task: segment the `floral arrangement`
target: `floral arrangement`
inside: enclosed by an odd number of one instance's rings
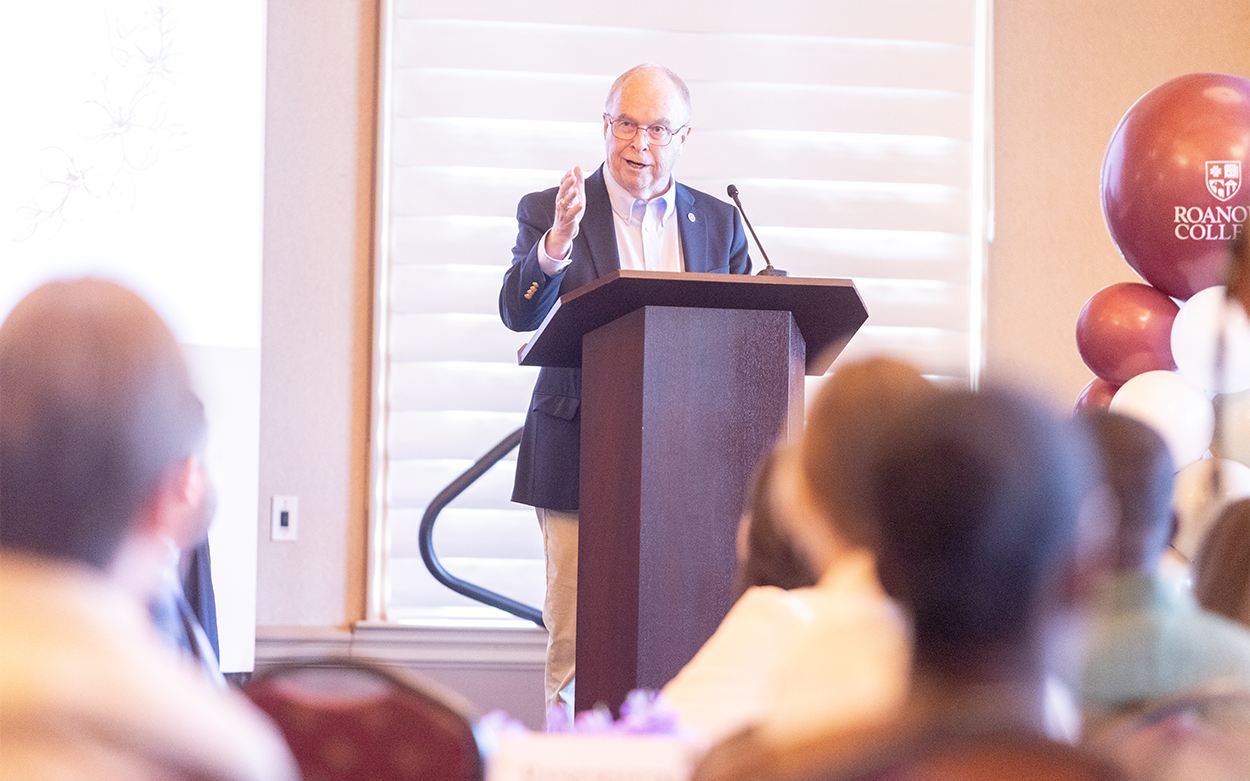
[[[629,693],[620,708],[621,716],[615,720],[607,706],[601,702],[592,709],[579,713],[571,721],[565,709],[557,707],[551,708],[547,715],[547,732],[552,733],[565,733],[599,735],[642,735],[682,737],[678,715],[658,691],[637,689]]]
[[[692,735],[680,728],[679,715],[658,691],[638,689],[630,692],[621,706],[619,719],[614,719],[609,708],[602,703],[571,718],[563,707],[552,707],[547,714],[547,734],[598,736],[645,736],[693,739]],[[500,709],[486,714],[478,722],[475,732],[483,756],[488,758],[496,754],[499,738],[503,736],[530,734],[530,730]]]

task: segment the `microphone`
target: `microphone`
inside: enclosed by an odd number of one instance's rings
[[[734,201],[759,249],[766,262],[766,267],[757,273],[757,275],[764,276],[789,276],[786,271],[774,268],[747,217],[738,197],[738,188],[733,184],[729,184],[727,188],[727,194]]]

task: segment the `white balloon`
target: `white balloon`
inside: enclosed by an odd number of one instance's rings
[[[1214,286],[1198,292],[1182,305],[1173,323],[1171,334],[1171,347],[1179,372],[1200,387],[1210,392],[1233,393],[1250,388],[1250,319],[1239,305],[1226,303],[1224,286]],[[1217,341],[1222,328],[1225,340],[1222,379],[1217,379],[1215,365]]]
[[[1177,373],[1159,370],[1140,374],[1128,380],[1114,395],[1109,406],[1112,411],[1133,417],[1150,425],[1160,434],[1167,444],[1178,469],[1202,457],[1211,443],[1214,432],[1214,413],[1212,404],[1204,391]]]
[[[1226,459],[1212,458],[1194,462],[1179,471],[1176,477],[1174,503],[1178,521],[1178,531],[1173,544],[1181,554],[1190,559],[1195,555],[1207,531],[1223,509],[1232,502],[1250,495],[1250,466]],[[1219,471],[1219,485],[1217,490],[1212,484],[1212,475]]]

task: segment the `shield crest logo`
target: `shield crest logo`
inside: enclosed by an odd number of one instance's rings
[[[1227,201],[1238,192],[1241,182],[1241,170],[1242,166],[1240,161],[1207,161],[1206,166],[1206,182],[1208,191],[1217,199],[1222,202]]]

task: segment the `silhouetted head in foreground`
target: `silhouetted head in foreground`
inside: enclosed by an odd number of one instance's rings
[[[1076,426],[1056,419],[1024,397],[993,389],[977,392],[944,392],[921,402],[892,422],[874,468],[875,512],[883,530],[879,569],[885,589],[910,611],[914,623],[916,672],[953,680],[997,679],[1034,674],[1041,650],[1040,637],[1049,617],[1064,603],[1078,535],[1080,509],[1087,492],[1092,464]]]
[[[195,455],[206,436],[203,406],[194,394],[180,349],[168,327],[142,298],[116,283],[94,279],[45,283],[19,302],[0,328],[0,518],[0,548],[82,563],[104,571],[112,567],[123,545],[136,531],[183,546],[201,533],[199,512],[210,488]]]

